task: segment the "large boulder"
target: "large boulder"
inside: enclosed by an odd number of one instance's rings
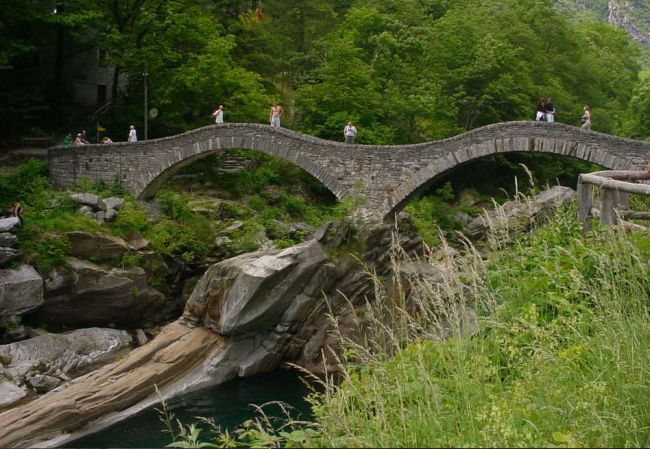
[[[63,334],[47,334],[18,342],[0,346],[0,361],[4,372],[4,376],[12,381],[14,385],[30,387],[40,393],[51,390],[63,382],[84,373],[112,359],[120,351],[128,347],[132,342],[132,338],[127,331],[109,329],[92,328],[77,330]]]
[[[277,323],[296,296],[305,290],[317,269],[326,259],[322,246],[317,241],[313,240],[284,250],[269,250],[246,254],[222,261],[210,267],[198,284],[187,302],[184,317],[193,322],[203,322],[209,327],[223,335],[233,335],[255,330],[260,331],[272,329]]]
[[[116,211],[120,209],[121,209],[124,204],[124,199],[117,197],[110,197],[103,200],[107,208],[108,209],[112,209]]]
[[[82,231],[73,231],[66,234],[70,242],[70,254],[74,257],[83,258],[87,259],[92,258],[97,260],[104,261],[119,259],[132,248],[123,239],[107,234],[99,232],[94,234],[90,234]]]
[[[0,219],[0,233],[4,233],[12,230],[20,225],[20,219],[16,217],[7,217],[9,218],[4,218]]]
[[[560,186],[554,186],[527,201],[508,201],[494,210],[485,212],[473,220],[465,227],[464,232],[471,237],[477,239],[483,238],[487,234],[488,230],[492,230],[493,235],[500,240],[506,241],[528,230],[534,222],[545,218],[559,206],[570,202],[575,196],[575,191],[571,188]]]
[[[107,207],[105,203],[101,198],[96,195],[88,193],[76,193],[70,195],[72,199],[83,205],[88,206],[95,210],[107,211]]]
[[[0,270],[0,321],[13,316],[20,315],[40,307],[44,303],[43,288],[43,280],[36,270],[32,267],[28,265],[22,265],[16,269],[4,269]]]
[[[42,323],[52,326],[74,326],[78,327],[99,326],[121,326],[131,328],[149,327],[161,319],[159,315],[164,308],[166,303],[164,295],[146,285],[146,273],[141,268],[137,267],[128,270],[116,269],[107,270],[92,263],[73,258],[68,258],[68,272],[59,271],[48,276],[48,293],[40,310],[28,318],[33,325]],[[65,276],[65,280],[59,278]]]
[[[0,409],[17,402],[24,398],[27,394],[26,389],[18,386],[6,379],[0,378]]]

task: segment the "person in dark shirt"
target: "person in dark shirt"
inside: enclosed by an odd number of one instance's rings
[[[555,112],[555,108],[551,97],[548,97],[544,107],[545,111],[545,120],[548,122],[554,122]]]
[[[545,108],[545,104],[544,100],[541,96],[537,104],[536,112],[536,116],[535,120],[538,121],[544,121]]]

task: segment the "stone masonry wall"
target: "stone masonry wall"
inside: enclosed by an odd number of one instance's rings
[[[362,207],[378,218],[385,218],[400,210],[415,193],[446,172],[460,165],[495,153],[517,151],[548,152],[593,162],[610,169],[633,169],[643,167],[650,156],[650,142],[633,141],[557,123],[533,122],[509,122],[486,126],[448,139],[412,145],[386,146],[352,145],[319,139],[282,128],[276,129],[260,124],[231,124],[207,126],[179,135],[147,141],[49,149],[50,179],[54,187],[65,188],[79,183],[85,179],[119,183],[139,198],[151,196],[159,186],[183,166],[215,152],[233,148],[253,149],[287,160],[302,168],[319,180],[340,199],[353,194],[363,195],[367,200]]]

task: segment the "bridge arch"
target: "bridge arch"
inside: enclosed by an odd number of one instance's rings
[[[263,133],[253,136],[209,137],[205,140],[194,140],[188,144],[192,147],[177,151],[172,151],[161,165],[159,171],[151,171],[140,174],[135,183],[139,191],[136,196],[141,199],[151,198],[159,188],[163,184],[182,168],[208,156],[230,149],[240,149],[257,151],[290,162],[304,170],[319,181],[333,194],[340,200],[347,194],[346,189],[313,158],[306,157],[296,148],[292,139],[276,135],[269,138]],[[188,149],[193,154],[187,155]]]
[[[339,199],[352,195],[364,197],[366,202],[360,206],[376,220],[390,220],[416,193],[453,168],[493,154],[522,151],[552,153],[595,163],[610,169],[641,169],[650,157],[650,142],[624,139],[559,123],[531,122],[505,122],[486,126],[448,139],[411,145],[376,146],[366,145],[352,145],[315,138],[286,129],[257,124],[229,124],[208,126],[170,137],[139,142],[66,148],[60,147],[51,148],[48,153],[51,184],[62,189],[80,183],[84,178],[93,181],[117,182],[138,198],[150,196],[162,182],[182,166],[221,150],[236,148],[255,150],[286,160],[303,169],[318,180]]]
[[[597,164],[611,170],[621,170],[633,168],[641,169],[650,156],[650,143],[621,138],[591,131],[585,131],[578,128],[558,123],[551,124],[543,123],[536,126],[551,127],[555,131],[553,136],[531,132],[528,137],[512,135],[512,131],[523,124],[530,126],[530,122],[509,122],[481,128],[448,140],[447,144],[452,146],[441,157],[430,163],[405,179],[383,202],[379,210],[385,220],[391,220],[394,215],[404,208],[412,198],[442,177],[461,166],[495,154],[505,154],[517,152],[532,152],[554,154]],[[495,130],[499,137],[490,136]],[[440,145],[446,141],[439,141]]]

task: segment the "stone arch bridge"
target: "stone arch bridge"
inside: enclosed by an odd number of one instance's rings
[[[650,157],[650,143],[620,138],[559,123],[531,122],[506,122],[486,126],[448,139],[411,145],[386,146],[352,145],[311,137],[287,129],[258,124],[229,124],[208,126],[170,137],[138,142],[51,148],[48,153],[50,177],[53,186],[57,188],[71,187],[83,180],[117,182],[138,198],[150,197],[162,183],[182,167],[210,154],[232,148],[257,150],[291,162],[305,170],[319,180],[339,199],[356,194],[366,199],[361,208],[377,219],[388,219],[406,205],[411,197],[454,168],[474,160],[497,153],[516,152],[537,152],[552,153],[592,162],[613,170],[641,169]]]

